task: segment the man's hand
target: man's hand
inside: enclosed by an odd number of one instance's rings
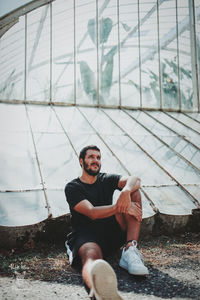
[[[122,213],[128,213],[128,212],[131,207],[131,203],[130,192],[128,191],[123,191],[121,192],[116,204],[117,208],[117,212]]]
[[[130,209],[129,207],[128,214],[129,214],[133,216],[140,222],[142,221],[142,210],[139,204],[140,203],[135,202],[131,202]]]

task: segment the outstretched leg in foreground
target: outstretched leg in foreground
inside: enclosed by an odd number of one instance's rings
[[[117,279],[114,271],[110,265],[105,261],[104,262],[102,252],[100,248],[97,244],[92,242],[88,242],[80,247],[79,251],[79,255],[81,259],[82,263],[82,277],[84,282],[90,291],[90,297],[99,300],[107,299],[112,300],[123,300],[119,294],[117,288]]]
[[[141,221],[137,220],[134,215],[134,211],[138,209],[139,215],[141,212],[141,219],[142,217],[142,210],[141,195],[139,190],[136,191],[132,193],[131,194],[131,206],[128,214],[118,214],[117,213],[116,218],[122,229],[127,231],[127,241],[126,245],[123,249],[122,251],[122,255],[119,263],[121,267],[127,270],[130,274],[137,275],[147,275],[149,274],[148,270],[144,265],[143,261],[142,256],[137,248],[137,244],[140,232],[140,229]]]

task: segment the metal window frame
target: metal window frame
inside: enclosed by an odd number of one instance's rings
[[[189,21],[191,49],[192,81],[194,93],[194,100],[193,110],[186,109],[182,106],[180,86],[180,58],[179,35],[180,31],[184,30],[184,24],[181,24],[181,29],[178,20],[178,0],[175,0],[176,18],[176,28],[177,50],[178,101],[178,108],[163,108],[162,91],[161,57],[160,53],[162,45],[161,46],[159,20],[160,20],[159,7],[165,0],[157,0],[155,6],[147,14],[143,19],[140,19],[140,1],[137,0],[137,7],[138,23],[136,27],[132,29],[124,40],[120,40],[120,29],[119,25],[120,19],[120,0],[116,0],[117,12],[117,26],[118,34],[117,38],[118,44],[117,50],[118,60],[118,76],[119,88],[118,93],[119,101],[118,105],[113,105],[110,107],[122,108],[130,108],[128,107],[123,105],[123,100],[121,94],[121,80],[125,74],[122,74],[121,69],[120,48],[132,33],[137,30],[138,32],[138,43],[139,59],[138,66],[139,70],[140,92],[140,104],[139,109],[152,109],[155,110],[160,109],[166,111],[175,111],[188,112],[197,110],[200,111],[200,93],[199,88],[198,67],[197,47],[196,38],[195,0],[188,0],[189,14]],[[141,71],[143,60],[141,56],[140,26],[150,17],[153,12],[157,14],[157,29],[158,33],[157,48],[158,53],[159,75],[160,103],[159,107],[155,108],[147,108],[143,107],[142,94],[142,76]],[[52,20],[53,14],[52,2],[56,0],[41,0],[37,1],[32,1],[29,3],[0,18],[0,31],[6,32],[6,28],[10,28],[12,24],[17,24],[19,17],[24,15],[25,23],[25,53],[24,58],[25,62],[24,73],[24,97],[23,101],[27,103],[36,103],[40,104],[44,101],[27,101],[27,71],[28,66],[27,57],[27,21],[28,13],[42,6],[49,6],[50,10],[50,63],[49,70],[50,74],[49,91],[49,104],[68,105],[68,103],[62,102],[54,102],[52,97],[52,85],[53,63],[52,50],[53,44],[52,36],[53,24]],[[105,0],[101,8],[99,5],[98,0],[94,0],[96,7],[96,27],[97,59],[97,106],[101,108],[100,99],[100,92],[99,43],[99,18],[109,3],[109,1]],[[77,66],[76,61],[77,52],[86,36],[84,36],[79,45],[76,45],[76,0],[73,0],[74,36],[74,51],[73,55],[74,63],[74,101],[73,105],[77,105],[77,85],[76,78],[77,74],[76,70]],[[133,109],[138,109],[138,107],[133,106],[129,107]],[[0,102],[6,102],[6,100],[0,100]],[[18,102],[18,99],[12,101]],[[12,100],[8,100],[9,104]],[[96,104],[91,106],[96,106]]]
[[[195,5],[194,0],[188,0],[189,7],[190,27],[190,38],[191,56],[192,74],[192,78],[194,94],[194,100],[198,109],[198,112],[200,112],[200,104],[199,85],[199,79],[200,81],[198,74],[198,62],[197,49],[196,34],[196,30],[195,11]]]

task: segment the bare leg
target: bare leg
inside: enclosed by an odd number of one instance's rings
[[[78,253],[82,260],[82,277],[84,282],[86,286],[90,291],[89,295],[93,300],[93,295],[97,299],[110,299],[123,300],[119,294],[117,288],[117,278],[115,273],[111,266],[107,262],[102,259],[103,257],[101,249],[97,244],[93,242],[89,242],[81,246]]]
[[[122,230],[127,231],[127,241],[131,240],[135,240],[138,241],[140,230],[140,228],[141,222],[137,220],[134,216],[127,214],[116,214],[116,219],[120,225],[122,229]],[[137,203],[137,204],[142,210],[141,195],[139,190],[135,191],[136,192],[131,193],[131,202],[133,203]]]
[[[90,276],[90,272],[93,261],[97,259],[102,259],[103,257],[102,252],[100,248],[97,244],[92,242],[89,242],[81,246],[78,253],[81,259],[82,263],[82,277],[84,282],[89,289],[91,289],[92,285]]]
[[[144,276],[149,274],[148,270],[145,266],[141,258],[141,254],[137,248],[137,243],[139,236],[142,217],[142,211],[141,196],[139,190],[131,194],[131,206],[128,213],[124,214],[119,214],[116,217],[122,229],[127,230],[127,241],[126,246],[123,250],[119,264],[122,268],[126,269],[130,274],[135,275],[140,275]],[[137,217],[140,221],[136,220],[135,214]],[[132,242],[134,239],[136,242]]]
[[[140,222],[134,217],[128,214],[125,214],[125,218],[127,226],[127,241],[130,240],[134,240],[138,241],[139,236],[140,232],[141,222]],[[139,191],[139,190],[131,194],[131,200],[132,202],[136,202],[142,210],[141,197],[141,195]]]

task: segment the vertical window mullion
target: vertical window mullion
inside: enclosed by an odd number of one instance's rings
[[[77,68],[76,61],[76,5],[75,0],[73,0],[73,9],[74,17],[73,15],[74,19],[73,17],[74,21],[74,25],[73,23],[74,27],[74,105],[76,105],[77,101],[77,96],[76,81],[76,66]]]
[[[190,29],[190,41],[191,53],[192,73],[192,79],[194,94],[194,98],[195,104],[193,107],[198,109],[198,112],[200,109],[199,88],[199,83],[198,85],[199,80],[198,75],[198,65],[197,48],[196,37],[195,18],[195,13],[194,0],[188,0],[189,8]]]
[[[158,69],[159,75],[159,86],[160,102],[160,109],[163,109],[162,92],[162,76],[161,63],[160,46],[160,35],[159,18],[159,9],[158,0],[157,1],[157,25],[158,41],[158,57],[159,71]]]
[[[52,103],[52,46],[53,48],[52,41],[52,2],[50,2],[49,6],[50,4],[50,96],[49,94],[50,98],[50,103]]]
[[[121,97],[121,65],[120,61],[121,63],[120,56],[120,33],[119,18],[120,18],[119,15],[119,0],[117,0],[117,15],[118,31],[118,72],[119,76],[118,74],[119,78],[118,76],[119,80],[118,78],[119,82],[119,106],[121,109],[122,104]]]
[[[25,58],[24,69],[24,102],[28,101],[27,100],[27,13],[25,16],[25,46],[24,44],[25,50],[25,55],[24,60]]]
[[[180,62],[179,55],[179,33],[178,16],[178,9],[177,0],[176,1],[176,25],[177,41],[177,69],[178,75],[177,73],[178,81],[178,97],[179,107],[179,111],[183,110],[182,109],[181,97],[180,88],[180,64],[179,60]]]
[[[98,4],[98,0],[96,0],[96,41],[97,57],[97,105],[99,108],[100,102],[100,95],[99,97],[100,91],[100,85],[99,83],[100,79],[99,70],[100,72],[99,63],[99,15]]]
[[[138,39],[139,55],[139,74],[140,90],[140,108],[142,108],[142,85],[141,70],[142,72],[141,67],[141,56],[140,41],[140,9],[139,0],[138,1],[138,7],[137,5],[138,9]]]

